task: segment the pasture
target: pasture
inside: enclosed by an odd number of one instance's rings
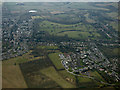
[[[42,70],[41,69],[41,73],[49,77],[57,83],[63,88],[75,88],[75,85],[73,85],[69,83],[58,74],[54,68],[55,67],[48,67],[50,68],[46,68]]]
[[[61,62],[61,60],[59,56],[60,53],[61,55],[61,52],[57,53],[52,53],[48,55],[50,59],[53,63],[57,69],[64,69],[64,67]]]

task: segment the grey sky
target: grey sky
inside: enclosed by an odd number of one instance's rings
[[[0,1],[5,2],[116,2],[120,1],[120,0],[0,0]]]

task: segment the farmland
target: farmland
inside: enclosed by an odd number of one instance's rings
[[[58,55],[62,53],[53,53],[48,55],[51,60],[57,69],[64,69],[63,64],[62,66],[61,61],[59,57],[60,56]]]
[[[71,84],[66,81],[61,77],[59,75],[55,70],[53,67],[51,67],[41,70],[42,73],[51,78],[55,81],[57,82],[55,83],[57,83],[63,88],[75,88],[75,86]]]
[[[8,60],[3,62],[2,63],[2,71],[3,69],[2,74],[2,87],[5,88],[27,88],[27,86],[21,71],[19,65],[15,65],[12,63],[16,63],[10,60]]]
[[[100,34],[95,31],[95,28],[90,25],[83,25],[82,23],[70,25],[61,24],[48,21],[44,21],[40,23],[40,31],[43,30],[41,31],[46,31],[50,33],[51,35],[64,36],[66,35],[71,38],[76,38],[87,39],[89,37],[95,37],[92,39],[98,38],[96,37],[100,37]]]
[[[58,47],[52,46],[38,46],[37,49],[40,50],[45,50],[44,53],[48,51],[51,49],[51,53],[49,52],[47,52],[51,54],[45,54],[44,54],[44,58],[38,58],[42,56],[37,57],[34,53],[31,53],[35,51],[33,50],[32,50],[26,54],[23,55],[9,60],[4,61],[3,64],[3,71],[4,69],[3,76],[4,74],[3,81],[3,87],[6,87],[6,84],[9,87],[28,87],[32,88],[36,87],[40,88],[44,87],[49,88],[55,87],[70,88],[80,87],[84,87],[84,84],[77,86],[81,83],[85,83],[85,84],[89,82],[89,83],[94,82],[93,86],[96,86],[95,81],[92,80],[87,78],[80,77],[76,77],[73,75],[67,72],[64,68],[59,57],[60,52],[53,53],[52,50],[55,50],[52,48],[57,48],[58,50]],[[14,82],[8,84],[6,80],[12,81],[11,80],[12,77],[14,81]],[[18,84],[16,84],[16,80],[18,80],[18,76],[20,80],[19,80]],[[26,58],[23,62],[22,58],[25,58],[26,56]],[[14,72],[13,71],[17,72],[17,73],[13,75]],[[47,49],[43,47],[48,47],[48,49]],[[35,57],[31,59],[30,57]],[[46,56],[47,55],[49,56],[49,58]],[[97,76],[98,78],[101,76]],[[78,82],[76,81],[77,79],[78,81]],[[20,62],[21,59],[22,61]],[[57,51],[56,49],[55,51]],[[39,51],[38,53],[40,53]],[[94,76],[94,73],[93,74]],[[20,84],[21,83],[23,84]]]
[[[119,57],[118,53],[120,48],[119,49],[118,21],[117,13],[118,9],[118,3],[108,2],[104,3],[100,2],[93,2],[95,3],[87,2],[83,3],[73,2],[61,2],[57,3],[57,2],[52,3],[46,2],[39,2],[35,3],[25,2],[21,3],[11,2],[3,3],[3,35],[2,57],[3,59],[2,64],[3,74],[2,79],[3,77],[3,88],[11,88],[9,87],[17,88],[21,88],[19,87],[26,88],[92,88],[116,87],[114,88],[120,87],[119,83],[120,79],[118,69],[120,65],[117,65]]]

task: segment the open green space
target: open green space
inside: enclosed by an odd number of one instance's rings
[[[119,47],[113,47],[107,46],[109,47],[105,46],[101,46],[99,47],[103,54],[109,58],[120,57],[119,53],[120,49]]]
[[[96,71],[91,71],[90,73],[90,77],[91,76],[100,81],[106,82],[100,74]]]
[[[42,68],[41,73],[49,77],[57,83],[63,88],[75,88],[76,86],[69,83],[65,80],[58,74],[54,68],[55,67],[51,67],[47,68],[43,69]]]
[[[90,38],[96,39],[94,38],[100,37],[100,34],[96,32],[95,28],[94,28],[90,25],[85,25],[81,23],[76,24],[72,24],[68,25],[56,23],[48,21],[44,21],[39,24],[40,26],[40,30],[49,32],[49,34],[54,35],[61,36],[65,36],[66,35],[71,38],[75,38],[86,39],[89,37]]]
[[[52,53],[48,55],[50,59],[53,63],[57,69],[64,69],[64,67],[61,62],[61,60],[59,56],[60,53],[61,55],[61,52],[57,53]]]
[[[109,13],[105,13],[110,17],[111,17],[115,19],[118,19],[118,12],[111,12]]]
[[[59,71],[59,74],[66,80],[68,81],[66,82],[69,82],[73,84],[74,86],[74,84],[78,87],[82,88],[82,87],[86,88],[93,87],[100,87],[98,86],[103,85],[105,84],[100,84],[102,83],[95,81],[97,80],[90,79],[86,77],[75,76],[71,74],[65,70],[61,71]],[[99,76],[98,73],[92,73],[93,77],[94,76],[97,76],[97,78],[101,78],[100,74]],[[80,74],[83,76],[85,75]],[[97,74],[98,75],[96,75],[96,74]],[[103,78],[102,77],[102,79],[103,79]],[[96,78],[96,77],[95,77],[95,78]]]
[[[27,59],[22,59],[25,57],[23,56],[28,56],[30,55],[26,54],[22,56],[20,56],[13,58],[3,61],[2,62],[2,87],[5,88],[27,88],[27,85],[24,79],[24,77],[18,64],[21,63],[28,61],[29,61],[27,58],[30,58],[28,57],[25,58]]]
[[[110,22],[110,24],[116,31],[120,31],[118,29],[118,23],[116,22]]]
[[[12,65],[8,64],[10,65],[4,63],[4,60],[2,63],[2,88],[27,88],[27,85],[24,79],[23,75],[19,66],[20,65],[16,65],[10,64]],[[7,63],[7,60],[6,61]]]
[[[25,77],[25,79],[29,88],[56,88],[60,87],[58,88],[62,87],[56,83],[53,79],[41,73],[39,69],[38,71],[35,71],[31,73],[32,72],[27,72],[24,77]],[[50,73],[49,70],[48,73]],[[30,69],[32,69],[31,67]]]
[[[7,64],[5,65],[10,64],[10,65],[13,64],[11,65],[23,63],[36,60],[43,58],[44,57],[37,56],[39,57],[34,57],[34,55],[30,55],[30,53],[33,51],[31,51],[27,53],[22,55],[23,56],[18,56],[4,61],[4,64]]]
[[[68,31],[71,30],[75,30],[88,31],[95,31],[95,29],[90,25],[85,25],[81,23],[75,24],[69,24],[69,25],[57,23],[49,21],[43,21],[39,23],[40,29],[43,31],[49,31],[47,32],[54,34],[52,33],[56,33],[68,30]]]
[[[96,80],[88,79],[90,78],[80,77],[75,78],[78,80],[76,80],[78,84],[78,87],[83,88],[81,87],[85,88],[89,88],[90,86],[90,88],[94,87],[98,87],[100,83],[95,81]]]
[[[89,13],[85,14],[85,15],[87,22],[91,23],[95,23],[95,21],[93,19],[89,18]]]
[[[65,70],[61,70],[63,71],[58,71],[58,72],[61,76],[62,77],[68,82],[74,84],[75,85],[76,84],[76,80],[75,76],[71,74]]]
[[[45,49],[58,49],[58,47],[56,46],[39,46],[36,48]]]
[[[110,77],[104,76],[107,74],[100,74],[96,71],[88,71],[90,75],[91,76],[95,78],[95,80],[87,78],[88,77],[80,77],[73,75],[65,70],[65,69],[61,62],[59,55],[62,52],[74,52],[76,51],[70,47],[72,46],[66,46],[62,48],[61,45],[58,49],[58,46],[48,45],[50,43],[69,42],[84,41],[91,40],[91,42],[95,42],[93,41],[96,40],[95,44],[100,43],[108,43],[116,41],[114,38],[118,30],[117,17],[117,3],[89,3],[91,2],[85,3],[66,2],[52,3],[43,3],[39,2],[35,3],[24,3],[24,5],[17,5],[15,1],[15,3],[10,2],[12,3],[3,3],[3,16],[5,20],[5,23],[8,27],[7,28],[11,27],[13,22],[17,24],[15,25],[21,26],[30,21],[26,30],[24,28],[25,33],[29,33],[32,34],[30,38],[26,34],[24,35],[21,28],[19,28],[21,32],[15,33],[18,32],[13,29],[13,28],[10,30],[6,30],[3,36],[5,36],[5,40],[6,41],[11,42],[15,40],[17,36],[21,35],[19,40],[18,43],[19,44],[23,43],[23,47],[25,43],[20,41],[25,41],[28,46],[28,50],[31,49],[28,53],[3,61],[2,67],[3,71],[3,88],[7,88],[5,87],[11,88],[15,87],[16,88],[52,88],[71,88],[82,87],[80,88],[97,87],[104,85],[96,81],[101,81],[106,82],[105,77],[108,78]],[[120,57],[118,53],[120,49],[119,47],[99,46],[98,46],[105,57],[107,57],[110,61],[114,63],[114,62],[113,58]],[[109,40],[105,38],[108,36],[105,34],[109,33],[108,34],[113,37]],[[29,10],[35,10],[38,12],[34,13],[29,13]],[[81,59],[80,63],[81,69],[84,64]],[[38,42],[46,42],[44,46],[44,44],[40,46],[41,45],[36,45],[41,43]],[[8,26],[7,24],[7,17],[9,17],[8,22],[10,19],[10,23]],[[33,24],[32,28],[28,26],[31,22]],[[13,48],[15,47],[10,43],[10,50],[12,46]],[[78,75],[87,76],[83,73],[82,73]],[[11,35],[11,37],[7,39],[7,35]],[[5,47],[9,46],[6,42],[5,43]],[[5,51],[8,51],[9,48],[6,48]],[[112,26],[113,28],[109,27]],[[16,53],[13,54],[17,54],[17,51]],[[18,23],[17,21],[18,18]],[[108,29],[105,28],[107,27]],[[70,70],[71,72],[71,67]]]

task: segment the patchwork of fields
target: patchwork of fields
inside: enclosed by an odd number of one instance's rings
[[[65,46],[66,42],[70,43],[79,42],[85,42],[89,43],[89,41],[97,43],[100,50],[108,59],[109,56],[112,63],[112,58],[116,58],[118,55],[119,47],[106,46],[102,46],[101,44],[108,43],[112,43],[117,41],[118,35],[117,31],[118,31],[117,13],[118,4],[109,2],[107,3],[89,3],[91,2],[83,3],[66,2],[56,3],[33,3],[27,2],[22,5],[18,5],[14,2],[12,3],[5,3],[3,4],[5,12],[4,13],[6,16],[4,17],[5,21],[5,26],[3,27],[9,26],[5,30],[4,34],[5,38],[4,51],[8,53],[15,53],[19,55],[7,60],[2,60],[2,71],[3,69],[2,76],[2,83],[3,88],[88,88],[109,87],[105,83],[108,83],[104,76],[95,69],[90,71],[89,68],[87,74],[83,73],[78,73],[78,76],[74,73],[70,73],[66,70],[62,64],[60,59],[59,54],[66,53],[70,53],[76,51],[77,53],[81,53],[81,56],[85,56],[89,51],[85,55],[83,49],[82,49],[84,45],[80,45],[78,49],[75,45],[74,50],[69,46]],[[23,50],[24,47],[29,52],[22,54],[18,54],[17,51]],[[80,66],[84,66],[84,64],[81,58],[77,58],[80,59]],[[30,10],[36,10],[36,13],[29,13]],[[59,48],[62,42],[64,47]],[[13,51],[9,52],[9,50],[12,46]],[[8,28],[12,26],[14,27],[9,30]],[[7,17],[11,18],[7,21]],[[101,84],[101,81],[106,82]],[[10,25],[8,21],[11,20]],[[17,47],[14,49],[13,49],[15,45]],[[95,79],[89,78],[89,77],[93,77]],[[87,77],[82,77],[86,75]],[[82,51],[82,53],[78,50]],[[12,24],[16,23],[15,25]],[[20,48],[19,43],[21,46]],[[5,47],[10,46],[7,48]],[[94,48],[96,50],[98,49]]]
[[[38,53],[36,50],[32,50],[29,52],[21,56],[20,56],[3,61],[3,87],[5,88],[9,87],[20,88],[20,87],[25,88],[27,87],[32,88],[38,87],[39,88],[52,88],[57,87],[68,88],[85,87],[97,87],[99,86],[99,82],[97,82],[91,79],[82,77],[75,76],[67,72],[64,68],[59,57],[59,55],[61,52],[57,50],[55,50],[59,48],[55,46],[39,46],[37,47]],[[101,75],[96,72],[94,72],[90,74],[95,77],[99,80],[103,79],[102,78]],[[41,55],[42,52],[40,52],[41,50],[45,52],[44,53],[43,56],[38,56],[34,53],[36,52],[40,55]],[[53,52],[54,49],[54,54]],[[48,53],[50,54],[47,54]]]

